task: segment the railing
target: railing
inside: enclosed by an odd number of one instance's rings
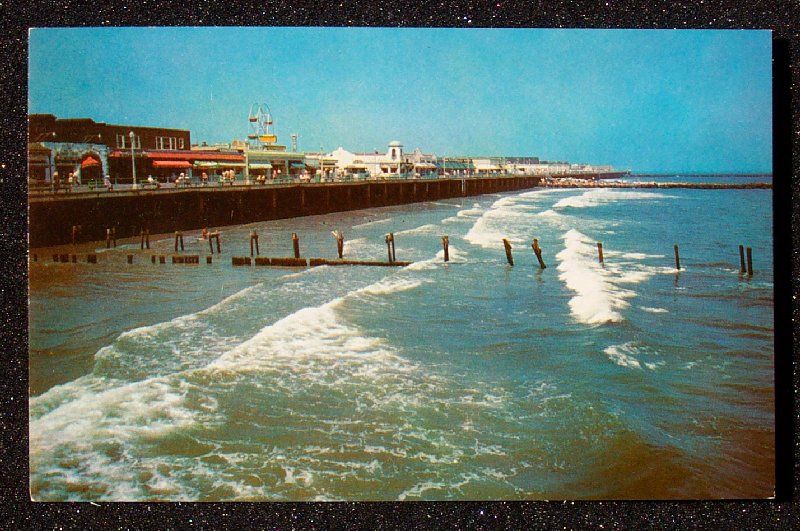
[[[29,183],[28,192],[31,197],[91,195],[104,196],[125,193],[136,193],[146,191],[150,193],[169,193],[184,190],[237,188],[258,188],[310,184],[333,184],[363,182],[375,183],[405,181],[427,181],[445,179],[467,180],[485,178],[505,178],[544,177],[544,175],[530,174],[512,174],[508,173],[483,175],[474,174],[468,175],[443,175],[431,173],[417,175],[407,174],[388,174],[377,176],[371,176],[360,174],[345,175],[334,177],[314,177],[307,179],[296,177],[278,177],[262,182],[257,182],[252,177],[249,183],[242,180],[220,182],[216,181],[203,182],[195,181],[180,184],[174,183],[157,183],[139,182],[135,190],[130,183],[106,187],[102,181],[90,181],[86,183],[69,186],[61,185],[58,190],[53,189],[52,184]]]

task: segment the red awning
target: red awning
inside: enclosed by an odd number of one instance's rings
[[[93,158],[90,157],[85,159],[81,162],[81,169],[100,165],[99,161]]]
[[[215,151],[200,151],[194,150],[188,151],[185,150],[181,151],[150,151],[146,152],[146,156],[151,159],[162,160],[188,160],[221,161],[244,162],[244,155],[236,153],[223,153]]]
[[[153,167],[158,168],[184,169],[192,168],[192,164],[190,162],[183,160],[185,161],[153,161]]]

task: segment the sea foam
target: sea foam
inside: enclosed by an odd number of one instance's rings
[[[620,310],[627,308],[630,304],[625,300],[635,295],[632,291],[620,288],[613,283],[609,271],[602,268],[597,262],[595,256],[595,249],[588,237],[573,229],[563,235],[565,248],[555,256],[559,261],[557,269],[560,273],[559,278],[564,281],[568,289],[576,293],[569,302],[571,313],[578,321],[588,324],[596,324],[622,321]]]

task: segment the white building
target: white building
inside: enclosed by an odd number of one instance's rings
[[[498,158],[473,158],[472,163],[477,174],[482,174],[501,173],[503,170],[503,161]]]
[[[336,160],[336,171],[338,175],[351,174],[360,174],[365,176],[389,178],[407,174],[420,175],[426,173],[434,172],[436,168],[434,155],[423,154],[419,148],[410,153],[404,152],[403,145],[398,141],[393,141],[388,144],[386,152],[358,153],[351,152],[340,147],[325,156]]]

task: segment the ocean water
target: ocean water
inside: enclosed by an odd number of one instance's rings
[[[766,498],[774,492],[773,298],[771,190],[670,190],[549,189],[474,197],[222,228],[223,260],[210,266],[153,265],[141,255],[129,266],[123,256],[139,242],[101,253],[100,264],[30,264],[30,489],[35,500],[348,500]],[[257,228],[263,256],[290,256],[292,231],[298,233],[303,256],[335,257],[334,228],[344,231],[346,258],[386,260],[385,233],[395,233],[397,259],[415,262],[404,268],[327,267],[300,269],[230,266],[230,254],[248,255],[248,233]],[[754,277],[739,275],[738,244],[753,247]],[[538,237],[547,269],[539,270],[529,244]],[[511,240],[516,266],[506,266],[501,238]],[[154,251],[171,252],[171,238],[154,237]],[[205,254],[203,243],[187,236],[188,251]],[[440,237],[450,239],[450,263],[444,263]],[[680,246],[682,271],[674,270],[673,243]],[[597,263],[597,241],[604,242],[605,265]]]

